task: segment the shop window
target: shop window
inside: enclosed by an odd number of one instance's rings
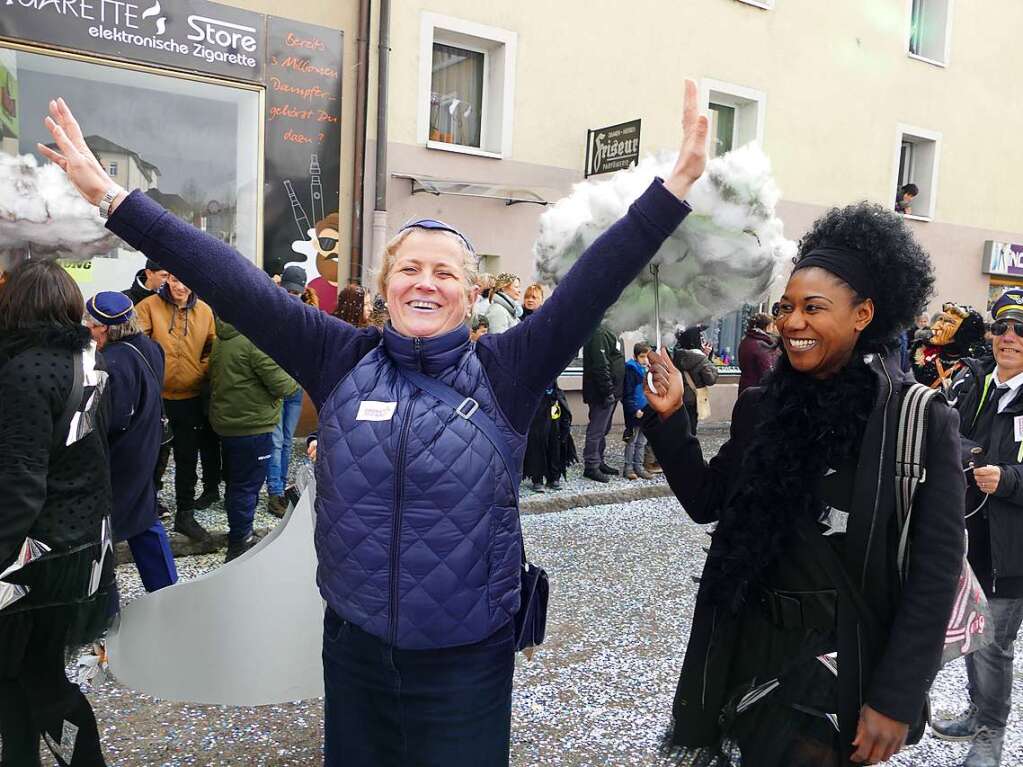
[[[895,172],[895,180],[892,196],[893,203],[899,206],[900,211],[912,218],[929,221],[934,215],[937,190],[939,156],[940,152],[941,134],[934,131],[906,126],[899,126],[897,132]],[[907,187],[916,189],[916,195],[910,200],[902,196]]]
[[[8,92],[20,94],[15,115],[2,111],[3,139],[0,150],[7,154],[35,155],[40,165],[46,162],[36,151],[36,144],[53,142],[42,122],[50,99],[64,95],[80,122],[89,148],[116,181],[128,190],[139,189],[182,218],[235,245],[242,254],[256,263],[259,259],[260,154],[259,131],[262,118],[258,90],[209,80],[189,79],[51,55],[0,47],[0,83],[6,78]],[[146,263],[143,255],[121,245],[99,255],[70,249],[56,253],[70,262],[88,261],[88,268],[68,270],[79,276],[82,290],[87,297],[101,290],[122,290],[130,285],[136,271]],[[0,269],[29,254],[0,250]],[[29,244],[33,254],[53,251]]]
[[[763,92],[714,80],[704,79],[701,84],[710,123],[709,127],[710,153],[713,158],[751,142],[761,143],[763,134],[763,120],[767,97]]]
[[[422,15],[418,136],[427,147],[499,158],[510,155],[514,94],[517,35],[513,32],[424,11]]]
[[[910,0],[910,30],[908,51],[912,57],[940,65],[946,65],[948,61],[952,0]]]

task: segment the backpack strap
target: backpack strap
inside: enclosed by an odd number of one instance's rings
[[[72,354],[72,366],[73,372],[72,385],[62,413],[55,425],[53,440],[53,444],[55,448],[63,447],[69,444],[70,438],[70,430],[75,416],[82,404],[84,393],[84,365],[82,352],[77,351]]]
[[[900,532],[897,563],[900,574],[904,581],[907,573],[909,533],[914,496],[918,486],[926,480],[925,453],[927,425],[927,407],[938,391],[920,384],[913,384],[905,389],[901,403],[896,440],[895,473],[896,499],[896,520]]]

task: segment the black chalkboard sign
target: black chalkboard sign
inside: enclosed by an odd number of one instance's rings
[[[338,30],[276,17],[268,17],[266,80],[266,166],[264,192],[264,269],[271,274],[280,273],[285,263],[301,260],[310,280],[318,275],[314,253],[306,247],[306,256],[296,252],[295,243],[311,239],[310,231],[332,214],[338,215],[339,203],[343,33]],[[334,220],[331,229],[339,230]]]

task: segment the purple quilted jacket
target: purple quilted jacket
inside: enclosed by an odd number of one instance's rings
[[[320,411],[316,544],[319,559],[318,580],[322,595],[337,613],[386,641],[407,648],[445,647],[478,642],[504,626],[517,610],[520,532],[517,509],[518,476],[507,477],[494,451],[470,424],[413,388],[398,374],[397,365],[416,366],[476,399],[507,436],[520,459],[530,421],[546,386],[565,368],[613,303],[690,211],[656,180],[622,219],[589,247],[543,307],[516,327],[470,346],[465,328],[431,339],[408,339],[391,330],[357,329],[312,307],[294,301],[262,272],[224,243],[189,226],[138,191],[131,194],[107,221],[113,232],[176,275],[300,383]],[[394,412],[384,421],[358,417],[363,401],[395,403]]]

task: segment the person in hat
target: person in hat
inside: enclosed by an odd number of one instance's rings
[[[130,298],[134,305],[155,294],[167,280],[168,272],[152,259],[147,259],[145,267],[137,272],[131,287],[121,292]]]
[[[143,333],[130,298],[119,292],[101,292],[86,301],[85,323],[102,354],[108,372],[109,410],[107,429],[111,485],[113,498],[111,520],[115,542],[127,541],[144,587],[151,592],[175,583],[177,571],[165,529],[158,516],[155,471],[164,435],[162,394],[164,369],[164,354],[162,348]]]
[[[272,450],[267,467],[266,487],[268,496],[267,511],[281,519],[287,510],[285,491],[287,485],[294,433],[301,415],[304,392],[300,387],[291,394],[284,397],[281,407],[280,418],[272,433]],[[285,268],[280,279],[280,287],[304,303],[318,307],[318,297],[314,290],[306,287],[306,271],[301,267],[294,264]]]
[[[317,582],[326,604],[323,639],[325,763],[328,767],[393,767],[414,764],[508,765],[515,652],[527,639],[515,634],[521,604],[524,549],[517,505],[527,430],[547,386],[564,370],[608,309],[689,214],[686,196],[705,168],[708,120],[699,114],[697,84],[686,81],[682,144],[675,166],[665,179],[655,179],[618,222],[591,244],[531,320],[470,342],[468,322],[476,296],[475,280],[479,259],[468,237],[445,222],[423,218],[404,225],[382,249],[378,285],[391,317],[387,326],[358,328],[291,299],[260,269],[223,242],[183,222],[137,189],[129,194],[116,186],[85,144],[81,129],[63,100],[52,101],[46,124],[59,149],[39,149],[63,170],[83,197],[109,215],[107,226],[129,244],[153,255],[210,301],[220,316],[244,333],[306,389],[319,413],[316,481]]]
[[[1010,289],[1002,294],[992,306],[993,359],[962,358],[962,370],[952,384],[952,396],[959,414],[963,464],[969,488],[965,504],[969,561],[988,598],[994,625],[994,643],[966,656],[969,705],[959,716],[933,721],[932,730],[938,738],[973,742],[964,763],[965,767],[997,767],[1001,762],[1002,742],[1011,705],[1014,647],[1023,616],[1023,424],[1023,301],[1023,291]]]

